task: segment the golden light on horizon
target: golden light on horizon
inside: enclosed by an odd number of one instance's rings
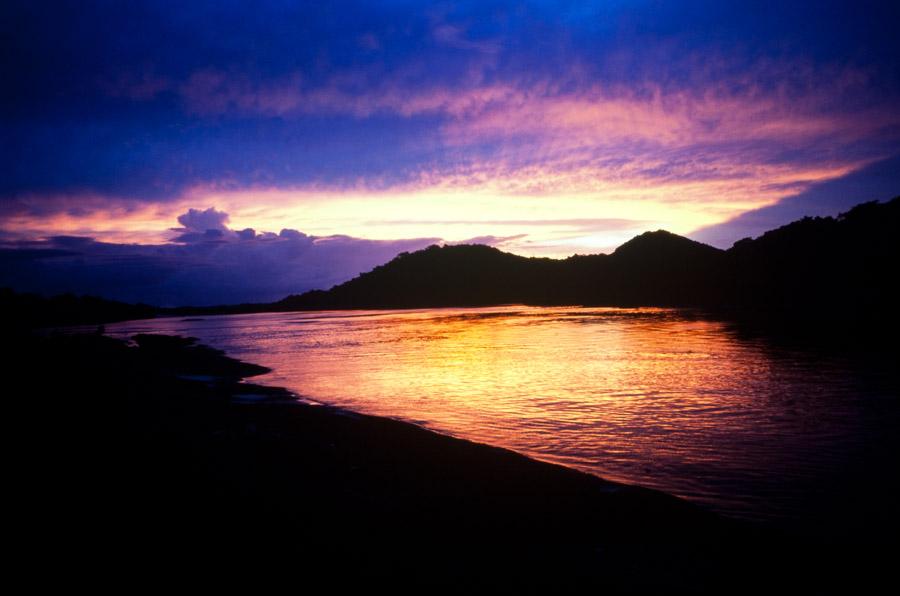
[[[776,203],[784,194],[785,185],[797,189],[847,174],[859,164],[797,170],[776,166],[755,172],[753,178],[689,180],[618,179],[604,171],[566,172],[548,184],[546,173],[523,178],[501,174],[478,183],[454,178],[385,190],[345,190],[256,188],[228,191],[197,186],[176,201],[128,205],[97,196],[65,199],[79,208],[41,216],[22,214],[7,217],[10,227],[30,236],[77,235],[94,237],[104,241],[149,244],[170,241],[177,217],[189,209],[213,207],[229,214],[229,228],[236,230],[247,228],[276,233],[288,227],[315,236],[343,235],[376,240],[431,238],[454,242],[493,236],[504,250],[529,256],[565,257],[575,253],[608,251],[644,231],[663,229],[681,235],[728,220],[747,211]]]

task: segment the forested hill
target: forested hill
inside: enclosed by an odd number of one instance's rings
[[[609,255],[573,256],[563,260],[522,257],[481,245],[433,246],[417,252],[401,254],[388,263],[326,291],[314,291],[290,297],[271,305],[273,311],[334,308],[396,308],[487,305],[513,303],[560,306],[564,304],[685,306],[766,311],[826,310],[837,308],[879,308],[897,304],[897,293],[893,286],[900,236],[900,197],[888,203],[864,203],[835,218],[806,218],[769,232],[756,239],[744,239],[726,252],[664,231],[648,232],[629,241]]]
[[[671,305],[690,303],[703,298],[705,291],[700,287],[720,263],[723,252],[666,232],[647,232],[631,240],[611,255],[574,256],[564,260],[522,257],[482,245],[433,246],[413,253],[403,253],[388,263],[328,291],[309,292],[299,296],[292,296],[276,304],[286,308],[383,308],[467,306],[514,303],[537,304],[630,304],[653,303]]]

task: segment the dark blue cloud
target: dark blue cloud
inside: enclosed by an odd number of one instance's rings
[[[196,209],[192,208],[182,215],[178,216],[177,221],[186,229],[197,232],[204,232],[212,230],[222,232],[228,229],[227,224],[229,217],[227,213],[216,210],[213,206],[204,210]]]

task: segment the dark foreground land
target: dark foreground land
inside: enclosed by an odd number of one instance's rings
[[[23,551],[42,561],[77,561],[79,567],[156,576],[215,560],[218,572],[261,565],[309,578],[328,570],[334,580],[380,576],[396,578],[429,577],[440,586],[478,580],[508,587],[589,585],[615,592],[827,592],[846,583],[858,589],[888,574],[892,551],[873,544],[814,544],[727,521],[665,494],[616,484],[499,449],[439,435],[405,423],[297,403],[285,391],[240,382],[266,369],[231,359],[182,337],[138,336],[134,347],[101,335],[24,335],[5,339],[15,344],[9,376],[24,381],[13,393],[28,412],[12,419],[30,459],[21,465],[25,498]]]

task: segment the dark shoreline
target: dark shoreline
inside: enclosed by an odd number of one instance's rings
[[[71,530],[104,534],[134,561],[134,553],[151,552],[163,543],[167,559],[188,560],[199,552],[228,561],[236,555],[246,563],[261,553],[246,545],[258,545],[268,561],[282,560],[309,570],[338,561],[343,569],[377,574],[399,567],[437,572],[452,567],[455,573],[519,574],[517,581],[589,583],[619,590],[742,591],[752,586],[830,584],[850,568],[845,553],[722,518],[669,495],[616,483],[500,449],[434,433],[404,422],[295,402],[287,391],[241,381],[266,371],[180,337],[141,336],[137,348],[101,335],[20,336],[13,362],[20,377],[35,379],[26,387],[52,428],[51,441],[35,447],[48,458],[41,494],[67,494],[61,509],[51,509],[50,524]],[[835,556],[843,566],[828,566]]]

